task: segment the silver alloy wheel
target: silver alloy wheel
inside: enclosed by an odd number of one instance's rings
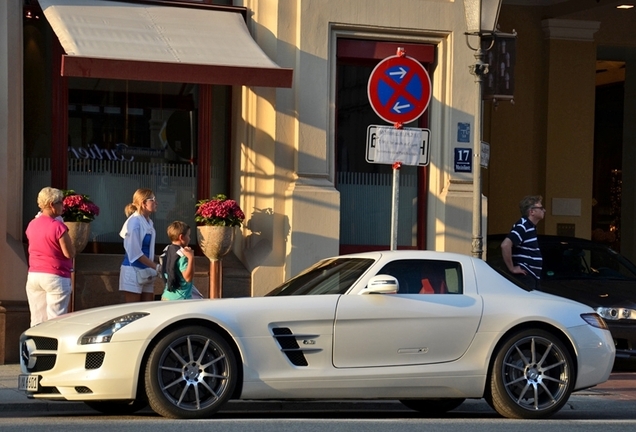
[[[507,394],[518,406],[527,410],[544,411],[560,404],[564,397],[569,397],[569,386],[571,378],[570,363],[562,348],[549,339],[541,336],[528,336],[515,341],[505,353],[501,370],[501,379]]]
[[[213,340],[204,335],[192,334],[180,337],[171,342],[163,351],[159,359],[157,369],[157,378],[159,387],[164,397],[174,406],[183,410],[204,410],[216,404],[228,391],[230,367],[226,352]]]

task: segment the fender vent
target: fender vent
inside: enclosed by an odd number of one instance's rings
[[[298,343],[298,339],[309,340],[314,344],[313,340],[317,339],[319,335],[299,334],[295,334],[288,328],[273,328],[272,331],[273,335],[281,349],[293,365],[298,366],[309,366],[305,354],[307,353],[321,351],[321,348],[301,348]]]

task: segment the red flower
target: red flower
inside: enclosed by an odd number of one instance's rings
[[[240,226],[245,218],[244,214],[235,200],[228,199],[224,194],[219,194],[211,199],[200,200],[196,205],[195,221],[201,225],[230,226]]]
[[[63,201],[64,209],[62,216],[63,220],[69,222],[92,222],[99,214],[100,208],[93,203],[87,195],[79,194],[72,190],[63,190],[64,196],[65,196]]]

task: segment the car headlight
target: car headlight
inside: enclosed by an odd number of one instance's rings
[[[602,307],[598,307],[596,310],[600,316],[607,320],[635,319],[636,319],[636,310],[627,308]]]
[[[82,345],[98,343],[106,343],[110,342],[113,335],[115,333],[127,325],[150,314],[146,312],[137,312],[118,317],[104,323],[83,334],[79,340],[79,344]]]
[[[607,324],[604,320],[599,314],[595,313],[584,313],[586,314],[581,314],[581,318],[585,321],[590,325],[594,327],[606,330],[608,330],[608,328]]]

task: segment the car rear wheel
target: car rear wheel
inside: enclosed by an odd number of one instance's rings
[[[558,338],[546,331],[535,329],[520,332],[510,337],[497,353],[492,368],[488,401],[495,410],[504,417],[531,419],[548,418],[560,410],[569,398],[575,383],[574,365],[568,350]]]
[[[427,416],[435,416],[442,415],[460,406],[465,400],[464,398],[452,398],[448,399],[411,399],[399,400],[402,404],[411,409],[419,412]]]
[[[191,419],[210,418],[230,398],[236,385],[237,367],[234,353],[226,341],[214,331],[200,326],[191,326],[175,330],[163,337],[152,350],[148,360],[145,377],[146,391],[151,408],[160,415],[171,418]]]

